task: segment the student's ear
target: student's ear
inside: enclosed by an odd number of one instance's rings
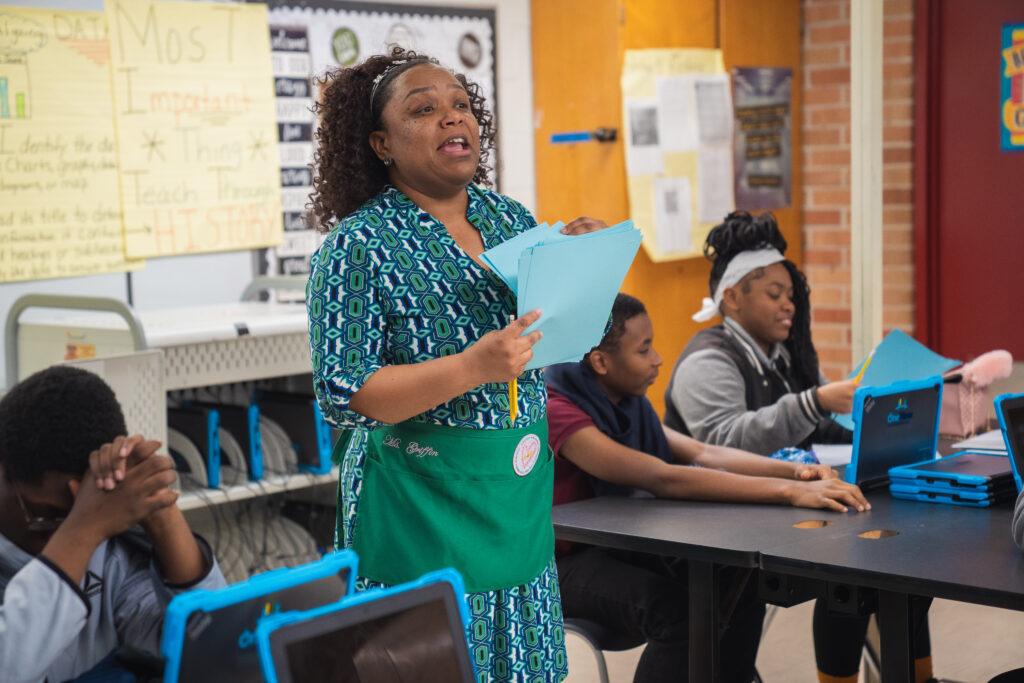
[[[605,352],[598,350],[594,350],[589,353],[588,360],[591,369],[595,374],[603,376],[609,372],[610,368],[610,360],[608,356]]]
[[[738,293],[734,287],[729,287],[724,290],[722,298],[721,307],[724,313],[734,313],[738,311],[740,307],[740,298]]]
[[[383,160],[389,156],[385,133],[381,130],[370,132],[369,141],[370,145],[379,159]]]

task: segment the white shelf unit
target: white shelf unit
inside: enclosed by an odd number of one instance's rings
[[[6,324],[8,383],[84,351],[97,357],[74,362],[104,377],[114,388],[126,414],[129,430],[151,435],[166,442],[166,391],[305,374],[311,371],[305,305],[268,302],[250,302],[137,312],[116,299],[33,294],[21,298],[12,308]],[[228,503],[279,493],[297,491],[337,481],[337,468],[326,474],[301,473],[275,476],[240,485],[183,492],[178,503],[183,510],[197,509],[211,503]]]
[[[289,492],[298,492],[322,485],[336,483],[338,478],[338,470],[335,466],[332,471],[324,474],[303,473],[273,476],[260,481],[227,487],[213,488],[206,488],[199,491],[190,490],[182,493],[178,501],[178,507],[185,511],[206,507],[212,505],[237,502],[263,496]]]

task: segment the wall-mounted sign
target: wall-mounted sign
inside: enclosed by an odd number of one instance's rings
[[[790,100],[791,96],[792,70],[788,68],[747,68],[733,67],[732,72],[733,98],[735,110],[734,143],[735,202],[737,209],[760,210],[786,207],[791,204],[791,173],[792,165]]]
[[[1024,151],[1024,24],[1003,25],[1002,31],[1000,116],[1001,146],[1003,151]]]

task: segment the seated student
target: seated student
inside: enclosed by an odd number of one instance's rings
[[[613,304],[611,328],[602,340],[581,362],[556,365],[547,369],[549,440],[556,457],[555,505],[608,493],[627,494],[638,488],[660,497],[787,504],[844,511],[849,507],[864,511],[868,506],[859,489],[838,479],[831,468],[773,460],[726,447],[706,446],[663,425],[644,394],[656,377],[662,360],[653,347],[653,327],[641,301],[620,293]],[[687,595],[685,562],[597,547],[574,547],[570,553],[561,543],[556,554],[564,616],[587,618],[636,635],[648,642],[633,680],[640,681],[678,680],[687,669]],[[722,681],[751,681],[765,607],[756,598],[756,582],[748,581],[721,642]]]
[[[784,256],[787,244],[770,212],[757,216],[737,210],[709,232],[703,252],[713,262],[708,285],[713,298],[705,298],[703,309],[692,317],[701,323],[721,313],[724,323],[695,334],[680,354],[665,394],[665,424],[707,443],[736,447],[766,455],[788,446],[809,447],[811,443],[851,443],[853,433],[831,420],[830,413],[850,413],[856,381],[827,382],[820,370],[810,331],[810,291],[803,273]],[[823,601],[817,603],[814,618],[814,642],[820,681],[856,681],[868,617],[829,616]],[[930,641],[927,624],[928,600],[920,598],[913,602],[918,681],[931,677]]]
[[[67,366],[55,366],[34,374],[11,389],[0,401],[0,586],[0,680],[10,683],[25,681],[67,681],[90,671],[113,669],[113,654],[121,647],[137,648],[158,655],[164,609],[172,595],[197,587],[214,588],[225,583],[207,544],[193,535],[176,503],[177,494],[169,488],[175,477],[170,458],[154,454],[160,443],[126,436],[123,414],[111,389],[95,374]],[[109,479],[93,472],[104,463],[116,463]],[[139,523],[147,535],[124,533]]]
[[[704,442],[735,447],[765,455],[795,444],[805,448],[812,443],[849,443],[853,434],[830,419],[830,413],[850,413],[856,383],[852,380],[828,383],[820,371],[810,332],[809,289],[802,273],[783,256],[787,244],[770,213],[755,216],[738,210],[709,232],[703,251],[713,262],[708,285],[713,298],[704,298],[704,308],[692,317],[701,323],[721,313],[723,324],[700,331],[685,347],[678,359],[665,395],[665,424]]]

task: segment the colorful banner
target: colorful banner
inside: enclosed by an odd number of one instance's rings
[[[128,256],[137,257],[234,250],[278,244],[282,239],[282,219],[274,92],[266,6],[130,0],[106,0],[106,11],[110,33],[115,115],[121,172],[125,246]]]
[[[53,278],[132,269],[141,266],[141,262],[126,263],[123,248],[106,28],[103,13],[2,7],[0,11],[0,282]]]
[[[750,211],[788,207],[791,203],[792,152],[791,129],[791,100],[792,70],[788,68],[748,68],[734,67],[732,71],[733,97],[735,112],[734,141],[733,145],[736,208]]]
[[[1003,151],[1024,151],[1024,24],[1003,25],[1002,32],[1001,86],[1000,115],[1001,147]]]

